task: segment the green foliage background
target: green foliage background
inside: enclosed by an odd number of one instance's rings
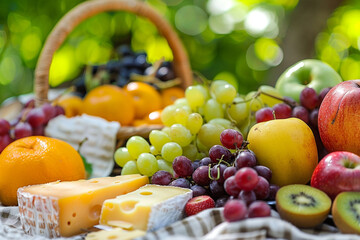
[[[148,0],[147,2],[167,18],[179,35],[188,53],[193,71],[199,72],[209,79],[223,78],[236,83],[240,93],[246,93],[265,83],[269,71],[281,63],[284,53],[280,43],[286,34],[284,27],[289,16],[298,4],[298,0],[208,0]],[[64,82],[73,80],[82,73],[85,65],[104,63],[113,58],[116,48],[122,44],[128,44],[136,51],[144,50],[148,53],[149,61],[153,62],[163,57],[168,60],[172,60],[172,54],[166,42],[158,33],[156,29],[149,21],[124,12],[100,14],[84,22],[72,32],[63,45],[55,54],[50,73],[50,86],[55,87]],[[61,17],[83,0],[59,0],[55,1],[39,0],[0,1],[0,103],[8,97],[15,96],[33,91],[33,76],[38,57],[48,34]],[[359,38],[360,34],[360,3],[356,1],[348,1],[343,6],[338,8],[327,22],[327,28],[319,33],[316,43],[316,57],[328,63],[341,74],[345,80],[359,78],[360,68]]]

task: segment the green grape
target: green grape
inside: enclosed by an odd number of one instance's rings
[[[218,88],[214,89],[214,95],[216,99],[219,103],[228,104],[232,103],[237,93],[235,87],[234,87],[230,84],[223,84],[225,85],[220,85]]]
[[[140,154],[143,153],[149,153],[150,151],[150,146],[149,144],[143,137],[139,136],[134,136],[130,137],[126,144],[126,148],[127,148],[130,155],[135,159],[137,159]]]
[[[262,101],[259,96],[257,97],[254,96],[258,93],[255,91],[251,91],[246,95],[245,100],[250,100],[246,102],[250,111],[255,112],[264,107],[264,105]]]
[[[261,93],[259,97],[261,97],[260,98],[264,104],[270,107],[272,107],[276,104],[279,103],[283,103],[283,101]],[[282,98],[281,94],[275,88],[271,86],[265,85],[261,85],[258,90],[279,98]]]
[[[189,105],[192,109],[195,109],[202,106],[205,102],[205,96],[204,96],[202,91],[196,86],[189,86],[185,91],[185,97]]]
[[[170,134],[170,128],[171,127],[168,126],[164,127],[161,131],[165,133],[169,136]]]
[[[149,140],[150,142],[156,149],[160,150],[164,144],[171,141],[171,140],[168,134],[164,131],[156,130],[152,130],[149,135]],[[170,128],[168,129],[170,130]],[[168,132],[170,133],[170,131]]]
[[[163,170],[168,172],[172,174],[173,176],[174,174],[174,170],[173,172],[172,164],[169,162],[168,162],[163,159],[158,159],[157,161],[159,170]]]
[[[212,146],[217,145],[221,145],[220,139],[220,135],[223,130],[225,130],[226,129],[222,126],[218,124],[205,123],[201,128],[198,134],[198,139],[200,142],[202,144],[209,150]]]
[[[132,161],[128,161],[123,167],[121,171],[121,175],[140,174],[139,170],[138,170],[136,161],[134,160],[130,160]]]
[[[208,88],[202,85],[196,85],[197,88],[202,92],[204,97],[205,97],[205,101],[209,99],[210,97],[209,91]]]
[[[190,130],[191,134],[197,134],[200,129],[203,123],[203,119],[201,115],[198,113],[191,113],[188,117],[186,125],[186,128]]]
[[[154,155],[153,155],[150,153],[144,153],[140,154],[137,160],[137,167],[139,171],[142,175],[151,176],[157,171],[158,171],[158,165],[157,160]]]
[[[235,98],[234,101],[236,104],[231,104],[227,111],[227,115],[228,114],[230,119],[236,121],[237,124],[242,124],[248,117],[250,113],[249,114],[249,109],[248,105],[243,97],[238,96],[238,97]]]
[[[182,148],[183,149],[183,153],[182,155],[187,157],[188,158],[193,161],[196,160],[197,154],[198,154],[198,150],[196,146],[193,144],[189,144],[191,145],[188,145]]]
[[[189,106],[188,102],[187,102],[186,98],[179,98],[177,99],[176,99],[173,105],[175,105],[177,107]]]
[[[161,120],[165,126],[170,126],[176,122],[174,116],[175,111],[177,107],[173,105],[169,105],[164,108],[161,113]]]
[[[157,156],[161,154],[160,152],[155,146],[151,145],[150,148],[150,153],[154,155],[155,156]]]
[[[189,145],[193,139],[190,130],[189,130],[184,126],[180,124],[173,124],[170,128],[170,139],[174,142],[178,143],[179,145],[183,147]]]
[[[223,80],[216,80],[212,81],[212,82],[210,86],[210,94],[212,98],[215,98],[215,90],[224,85],[229,84],[227,81]]]
[[[185,126],[188,119],[189,114],[187,110],[184,108],[180,107],[175,110],[174,116],[176,123],[181,124]]]
[[[168,161],[168,162],[172,163],[175,158],[182,155],[182,150],[181,146],[177,143],[173,142],[169,142],[169,143],[164,144],[163,148],[162,146],[161,154],[164,160]]]
[[[117,164],[121,167],[123,167],[127,162],[131,160],[135,160],[129,153],[127,148],[125,147],[121,147],[117,149],[114,154],[114,159]]]
[[[214,118],[216,119],[211,119],[208,123],[212,124],[216,124],[221,126],[225,128],[226,129],[233,129],[238,130],[237,128],[230,120],[221,118]]]
[[[207,122],[214,118],[224,118],[224,111],[221,104],[216,101],[216,100],[211,98],[205,103],[204,110],[204,117]]]

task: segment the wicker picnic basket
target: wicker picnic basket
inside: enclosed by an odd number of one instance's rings
[[[146,3],[135,0],[90,0],[82,3],[78,5],[61,18],[49,35],[40,54],[35,71],[34,87],[35,103],[37,107],[48,101],[49,79],[49,73],[50,67],[54,54],[74,28],[87,19],[99,13],[110,11],[123,11],[135,14],[140,17],[144,17],[151,21],[156,27],[159,33],[166,39],[173,54],[173,67],[176,75],[181,81],[181,87],[184,89],[192,84],[192,73],[186,51],[176,33],[168,22],[155,10]],[[121,127],[117,134],[117,138],[119,142],[123,142],[131,136],[135,135],[147,137],[151,130],[163,128],[161,125],[146,125],[137,127],[127,126]]]

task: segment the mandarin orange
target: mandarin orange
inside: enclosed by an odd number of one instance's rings
[[[71,95],[66,95],[68,96],[64,96],[59,99],[54,101],[54,105],[57,105],[63,107],[65,114],[66,117],[72,117],[83,114],[82,113],[83,105],[82,97],[81,99],[79,96]]]
[[[179,87],[172,87],[170,88],[164,89],[161,91],[162,105],[163,108],[174,103],[176,99],[183,98],[185,97],[185,90]]]

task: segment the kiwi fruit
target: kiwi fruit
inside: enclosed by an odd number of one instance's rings
[[[332,211],[333,220],[338,229],[343,233],[349,233],[360,234],[360,192],[343,192],[338,194],[333,202]]]
[[[280,188],[276,195],[276,208],[281,218],[288,221],[294,225],[300,228],[312,228],[324,222],[328,215],[330,211],[331,205],[331,200],[326,193],[316,188],[307,185],[299,184],[292,184]]]

